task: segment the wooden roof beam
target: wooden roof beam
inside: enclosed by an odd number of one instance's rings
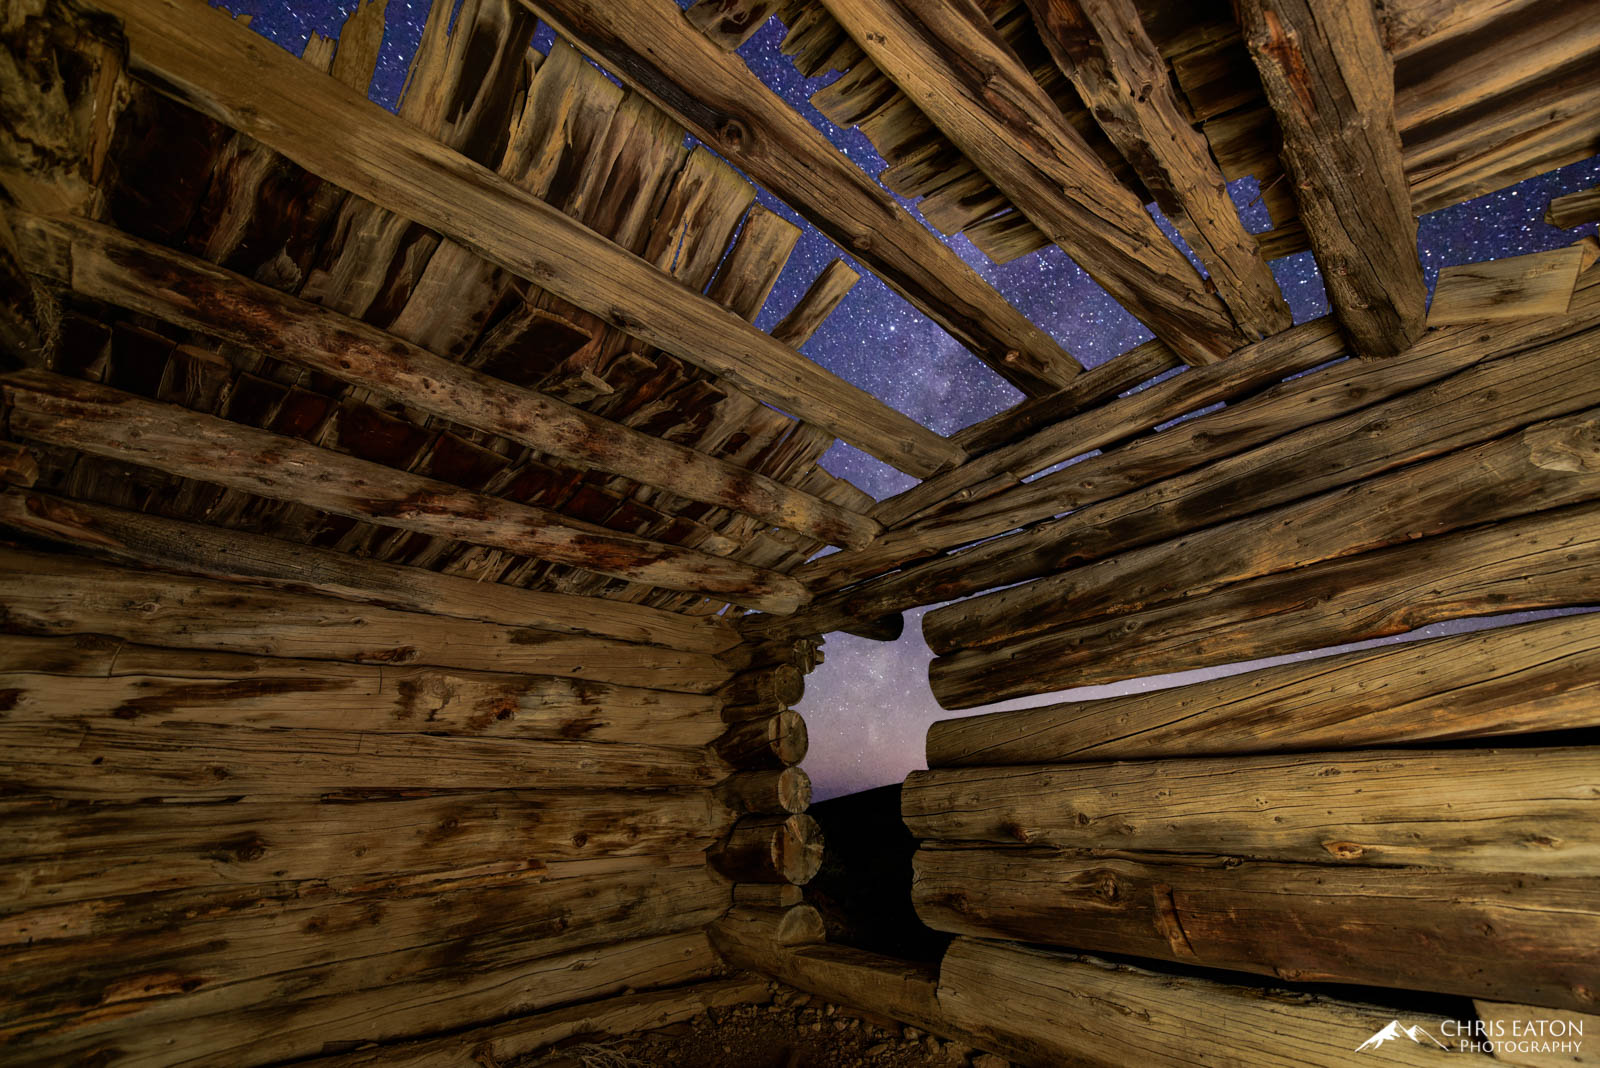
[[[1190,364],[1214,363],[1250,340],[1176,246],[1167,239],[1134,193],[1120,183],[999,36],[975,0],[825,0],[826,6],[874,62],[1022,212],[1127,309]]]
[[[1147,33],[1133,0],[1027,0],[1039,33],[1057,65],[1075,86],[1090,112],[1205,267],[1220,296],[1244,331],[1261,338],[1291,327],[1293,318],[1254,236],[1246,230],[1228,192],[1225,179],[1204,135],[1190,121],[1164,57]]]
[[[173,405],[154,402],[107,387],[38,371],[24,371],[0,378],[0,388],[10,405],[9,430],[17,437],[61,446],[385,526],[498,548],[627,580],[675,590],[716,595],[735,603],[787,614],[810,597],[797,581],[769,570],[573,520],[547,509],[493,497]]]
[[[1283,134],[1282,160],[1295,188],[1302,221],[1336,316],[1361,356],[1392,356],[1407,349],[1423,332],[1426,293],[1417,248],[1417,230],[1395,117],[1393,68],[1370,0],[1327,5],[1305,0],[1237,0],[1236,7],[1246,41]]]
[[[123,19],[134,73],[176,99],[264,143],[314,174],[405,218],[439,232],[501,267],[596,315],[608,325],[720,376],[775,407],[820,426],[886,462],[920,478],[962,460],[962,450],[858,388],[838,378],[649,264],[327,76],[322,75],[199,0],[103,0],[98,6]],[[679,18],[678,22],[717,56],[724,55]]]
[[[803,117],[762,83],[740,58],[707,39],[671,0],[522,0],[560,33],[657,105],[754,180],[770,190],[991,367],[1030,396],[1053,392],[1082,370],[1077,362],[1012,306]]]
[[[205,262],[85,220],[16,217],[25,264],[87,296],[218,337],[455,422],[507,438],[551,456],[618,475],[698,501],[731,509],[834,544],[865,544],[878,532],[876,522],[744,468],[597,416],[549,396],[471,370],[367,324],[259,284]]]

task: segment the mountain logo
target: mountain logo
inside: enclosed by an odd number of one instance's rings
[[[1407,1026],[1400,1025],[1397,1019],[1392,1021],[1360,1044],[1354,1052],[1360,1052],[1378,1048],[1391,1041],[1403,1036],[1422,1046],[1425,1039],[1441,1049],[1450,1049],[1419,1025]]]

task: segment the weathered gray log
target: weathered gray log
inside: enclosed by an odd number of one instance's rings
[[[524,0],[542,19],[740,169],[783,200],[996,371],[1029,395],[1050,392],[1072,379],[1081,367],[1059,345],[1022,315],[793,108],[762,83],[741,59],[708,42],[673,6],[653,0]]]
[[[1587,1011],[1597,1007],[1593,979],[1600,965],[1600,878],[1439,871],[1411,868],[1343,870],[1303,864],[1257,862],[1217,856],[1163,857],[1134,853],[1095,857],[1042,848],[925,848],[914,857],[913,901],[923,922],[951,933],[1013,939],[1265,974],[1296,981],[1332,981],[1502,998]]]
[[[928,767],[1017,765],[1089,760],[1155,759],[1257,752],[1334,750],[1508,735],[1600,726],[1600,612],[1337,655],[1169,689],[939,721],[930,726],[926,742]]]
[[[741,772],[725,779],[717,788],[716,793],[719,800],[730,808],[743,813],[803,813],[811,804],[812,782],[802,768],[790,766],[784,768]]]
[[[511,440],[550,455],[621,476],[694,500],[737,511],[833,544],[861,545],[877,532],[876,522],[754,472],[587,412],[552,397],[471,370],[367,324],[275,290],[199,260],[85,220],[26,217],[16,221],[29,268],[53,273],[79,293],[230,341],[440,417]]]
[[[711,864],[720,873],[736,882],[805,884],[815,875],[822,862],[823,842],[820,828],[813,818],[804,814],[746,816],[735,825],[726,842],[710,855]]]
[[[1298,568],[1472,526],[1600,498],[1600,408],[1575,415],[1540,423],[1495,440],[1266,512],[1225,523],[931,613],[924,619],[924,635],[935,652],[1015,641],[1071,622],[1132,612],[1201,595],[1231,583]]]
[[[130,46],[130,69],[180,101],[262,142],[318,176],[407,219],[437,231],[494,264],[594,314],[613,327],[727,379],[765,402],[827,429],[883,460],[921,476],[962,459],[960,449],[817,365],[561,212],[281,51],[262,50],[258,36],[197,0],[104,0],[100,7],[121,18]],[[719,56],[724,55],[672,12],[678,27]]]
[[[1395,117],[1393,63],[1384,47],[1373,4],[1365,1],[1328,7],[1303,0],[1240,0],[1236,9],[1246,42],[1283,135],[1282,163],[1294,184],[1301,217],[1335,314],[1361,356],[1390,356],[1406,350],[1423,332],[1426,292],[1417,247],[1417,230]]]
[[[491,497],[286,437],[171,405],[153,402],[110,388],[36,371],[7,375],[0,384],[12,406],[10,425],[14,434],[221,485],[384,525],[523,553],[616,577],[688,592],[717,593],[737,603],[788,611],[807,597],[801,584],[775,572],[579,522],[544,508]]]
[[[1256,859],[1367,866],[1409,865],[1552,875],[1600,875],[1600,753],[1589,747],[1425,751],[1395,750],[913,771],[902,790],[902,815],[914,835],[921,838],[1027,844],[1072,849],[1123,849],[1170,853],[1208,851]]]
[[[730,766],[742,769],[775,769],[795,765],[803,759],[809,746],[805,722],[799,713],[786,709],[776,715],[767,718],[746,720],[733,725],[713,743],[716,753]]]
[[[596,636],[702,652],[719,652],[739,641],[735,630],[710,618],[690,616],[623,602],[529,590],[353,556],[342,552],[81,501],[70,501],[35,491],[0,490],[0,526],[28,536],[63,543],[96,556],[216,579],[264,584],[295,590],[310,590],[344,600],[517,627]]]
[[[0,548],[0,575],[7,586],[5,630],[40,635],[109,635],[148,645],[357,663],[408,664],[565,677],[692,693],[710,693],[727,676],[714,655],[372,607],[315,596],[119,567],[80,558]]]
[[[1493,613],[1591,604],[1600,578],[1600,506],[1586,505],[1509,521],[1242,582],[1206,596],[1105,620],[1076,624],[1007,645],[986,646],[935,659],[930,666],[930,685],[943,707],[964,707],[1073,686],[1242,661],[1402,633],[1439,621]]]
[[[825,6],[882,72],[899,87],[1025,216],[1181,357],[1194,364],[1214,363],[1248,340],[1176,247],[1162,233],[1134,194],[1120,184],[997,33],[981,8],[970,0],[938,4],[912,0],[827,0]]]

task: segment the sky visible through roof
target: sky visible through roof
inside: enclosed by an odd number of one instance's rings
[[[896,643],[879,643],[835,633],[825,643],[826,663],[808,678],[806,697],[798,707],[808,723],[812,746],[805,763],[821,799],[902,780],[909,771],[922,767],[926,725],[952,715],[938,708],[927,685],[927,665],[932,655],[921,637],[920,609],[906,613],[906,634]],[[803,350],[811,359],[939,433],[949,433],[1017,403],[1022,395],[862,268],[862,280]],[[1087,366],[1094,366],[1148,339],[1151,335],[1058,249],[1051,248],[1005,265],[994,265],[964,237],[940,238],[1012,303]],[[1593,225],[1561,232],[1541,221],[1548,199],[1600,183],[1600,156],[1423,217],[1419,226],[1419,248],[1430,291],[1440,267],[1561,247],[1596,229]],[[783,27],[774,19],[739,51],[752,71],[873,177],[885,166],[860,131],[837,128],[810,105],[809,96],[837,75],[805,80],[778,49]],[[250,27],[298,55],[312,32],[335,38],[356,0],[226,0],[227,10],[253,16]],[[1154,690],[1260,666],[1419,637],[1466,631],[1532,617],[1520,615],[1454,621],[1408,635],[1243,665],[1149,678],[1008,702],[983,711]],[[763,330],[772,327],[840,249],[763,189],[759,202],[801,227],[802,236],[757,323]],[[389,0],[384,44],[371,97],[393,109],[430,8],[424,0]],[[913,479],[841,443],[824,456],[823,466],[881,499],[912,486]],[[1271,266],[1298,323],[1327,313],[1326,296],[1309,252],[1273,262]],[[1229,185],[1247,228],[1261,232],[1272,225],[1250,178]],[[533,43],[542,51],[549,47],[550,32],[544,27]]]

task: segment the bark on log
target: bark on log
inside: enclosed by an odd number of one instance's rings
[[[576,408],[557,399],[474,371],[369,325],[264,286],[202,261],[85,220],[26,217],[18,225],[30,269],[44,270],[59,262],[68,265],[58,280],[82,294],[232,342],[454,422],[506,438],[549,455],[622,476],[693,500],[736,511],[832,544],[860,546],[876,534],[877,523],[760,474]]]
[[[718,621],[623,602],[536,591],[383,562],[274,538],[14,489],[0,490],[0,525],[15,532],[66,544],[100,557],[220,580],[265,584],[290,590],[307,590],[354,602],[515,627],[594,636],[703,653],[721,652],[740,640],[734,629]]]
[[[1165,690],[939,721],[930,726],[927,738],[928,767],[1021,765],[1090,760],[1156,759],[1260,752],[1335,750],[1600,727],[1600,612],[1338,655]]]
[[[1008,645],[982,647],[935,659],[930,666],[930,684],[941,706],[955,708],[1144,675],[1231,663],[1403,633],[1439,621],[1495,613],[1591,604],[1600,580],[1600,506],[1584,505],[1434,538],[1236,584],[1208,596],[1101,621],[1073,625]]]
[[[1222,358],[1249,341],[1177,248],[1163,235],[1136,196],[1114,177],[995,30],[976,2],[929,3],[918,0],[825,0],[825,6],[869,57],[996,186],[1011,202],[1126,308],[1189,363],[1206,364]]]
[[[800,813],[809,808],[812,794],[812,783],[802,768],[792,766],[776,769],[742,772],[729,777],[717,787],[716,794],[721,802],[736,811],[755,814],[772,813]]]
[[[1283,135],[1282,162],[1295,187],[1300,214],[1336,316],[1361,356],[1391,356],[1404,351],[1423,333],[1426,292],[1417,247],[1417,231],[1396,122],[1393,63],[1385,49],[1374,9],[1366,0],[1328,8],[1305,0],[1239,0],[1236,9],[1246,42]]]
[[[996,292],[805,119],[761,82],[738,56],[728,54],[706,40],[673,7],[650,0],[525,0],[544,20],[753,179],[769,189],[1002,376],[1030,395],[1054,391],[1080,371],[1079,364]]]
[[[686,292],[681,283],[506,180],[441,145],[428,134],[322,76],[291,56],[261,49],[258,36],[195,0],[104,0],[101,7],[123,19],[133,70],[171,96],[282,153],[307,170],[419,225],[429,227],[504,269],[596,315],[610,326],[726,379],[781,410],[815,423],[883,460],[921,477],[962,458],[959,449],[864,392],[840,380],[702,296]],[[716,55],[723,55],[672,11],[674,24]]]
[[[736,882],[806,884],[816,873],[822,861],[823,842],[820,828],[814,819],[804,814],[749,816],[738,822],[721,848],[712,852],[710,859],[714,869]]]
[[[1412,865],[1477,871],[1600,876],[1600,750],[1580,747],[1499,750],[1373,751],[923,771],[911,772],[902,791],[902,814],[913,835],[921,838],[1012,843],[1074,849],[1180,853],[1204,851],[1257,859],[1362,866]]]
[[[950,1023],[976,1033],[976,1044],[1035,1068],[1082,1063],[1109,1068],[1140,1064],[1188,1064],[1212,1068],[1321,1068],[1354,1063],[1351,1052],[1392,1020],[1433,1031],[1439,1017],[1386,1006],[1339,1001],[1320,994],[1264,990],[1257,985],[1238,986],[1189,975],[1164,974],[1089,958],[1003,942],[958,938],[942,963],[937,1006]],[[1408,1043],[1390,1044],[1362,1055],[1362,1062],[1413,1066],[1458,1065],[1464,1062],[1456,1053]]]
[[[1200,596],[1234,582],[1287,571],[1477,525],[1581,503],[1600,497],[1600,408],[1535,425],[1479,446],[1462,450],[1280,508],[1223,524],[927,614],[923,635],[936,652],[1010,642],[1081,620],[1120,615]]]
[[[1491,873],[1460,873],[1406,868],[1341,870],[1301,864],[1262,863],[1212,856],[1165,858],[1132,853],[1099,858],[1046,849],[924,849],[914,859],[913,899],[919,915],[929,926],[959,934],[1000,937],[1264,974],[1291,981],[1352,983],[1525,1001],[1588,1012],[1597,1006],[1593,978],[1600,965],[1600,880]]]
[[[713,743],[716,753],[731,767],[743,769],[774,769],[796,765],[803,759],[808,747],[808,737],[805,723],[800,714],[789,709],[769,718],[748,720],[733,725]]]
[[[12,407],[10,430],[19,437],[73,447],[79,450],[387,526],[500,548],[620,578],[682,591],[722,595],[734,603],[785,612],[807,599],[803,586],[786,576],[693,550],[622,534],[568,518],[551,510],[492,497],[268,432],[97,385],[27,370],[5,377],[2,388]]]
[[[0,548],[0,574],[8,588],[4,630],[40,635],[109,634],[141,644],[273,656],[383,664],[427,664],[464,669],[550,675],[693,693],[710,693],[726,676],[713,655],[384,609],[225,582],[126,569],[73,557],[38,554]]]

